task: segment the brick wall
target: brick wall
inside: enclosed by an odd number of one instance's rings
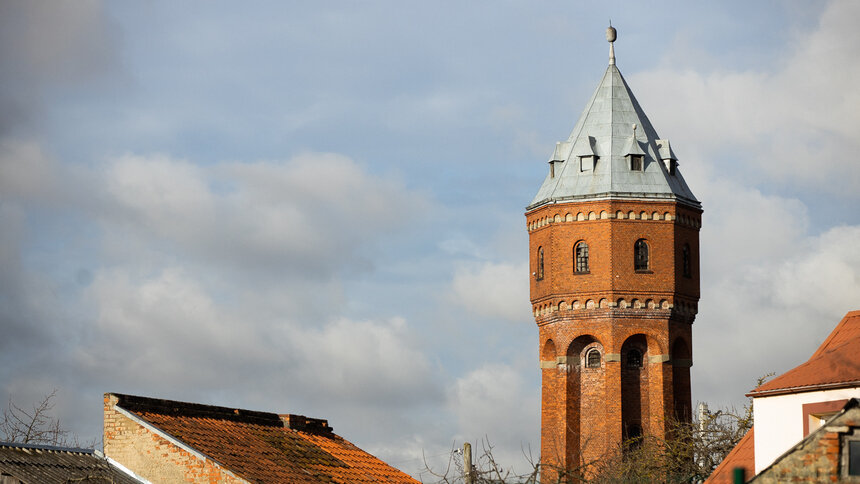
[[[698,239],[701,211],[669,202],[601,201],[547,205],[526,214],[530,240],[531,301],[539,332],[542,374],[541,449],[545,480],[554,480],[553,468],[575,469],[617,449],[633,425],[641,428],[643,433],[665,438],[666,419],[677,417],[690,418],[691,325],[695,317],[699,295],[699,250]],[[649,266],[647,272],[634,270],[634,244],[641,238],[649,245]],[[589,245],[588,273],[576,273],[574,247],[583,240]],[[586,368],[585,355],[592,346],[600,349],[602,357],[599,368]],[[635,348],[643,354],[642,364],[635,368],[627,363],[628,354]],[[682,250],[689,246],[689,275],[684,274]],[[543,250],[543,279],[537,277],[539,248]]]
[[[245,483],[246,481],[223,469],[214,462],[175,444],[117,409],[117,397],[111,394],[105,394],[104,403],[104,453],[138,475],[152,482],[227,483]]]

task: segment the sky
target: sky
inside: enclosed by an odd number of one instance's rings
[[[607,67],[608,49],[604,34],[610,19],[618,31],[617,64],[661,138],[670,138],[683,175],[704,208],[701,242],[702,297],[693,331],[692,400],[719,406],[740,406],[760,375],[787,370],[807,359],[846,312],[860,308],[860,89],[860,3],[847,1],[680,2],[453,2],[33,2],[13,0],[0,3],[0,402],[27,404],[57,389],[55,412],[63,425],[84,440],[101,437],[102,394],[114,392],[327,418],[336,432],[408,473],[423,477],[424,458],[436,463],[464,441],[490,440],[499,459],[514,465],[539,447],[540,376],[537,331],[529,305],[525,207],[538,190],[556,141],[565,140]]]

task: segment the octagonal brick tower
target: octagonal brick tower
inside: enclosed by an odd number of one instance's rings
[[[541,454],[544,482],[553,482],[556,471],[580,471],[583,465],[621,448],[621,443],[644,434],[664,438],[669,419],[691,419],[690,370],[692,363],[691,329],[699,298],[699,235],[702,207],[686,184],[668,140],[659,137],[614,62],[615,31],[611,26],[606,33],[610,44],[610,63],[568,139],[557,143],[550,158],[548,174],[525,213],[529,235],[531,303],[539,330],[540,367],[542,371]]]

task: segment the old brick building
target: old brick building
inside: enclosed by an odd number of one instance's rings
[[[691,329],[699,297],[699,235],[702,207],[686,184],[668,140],[659,137],[616,66],[614,52],[615,29],[606,30],[610,46],[610,63],[599,85],[567,140],[557,143],[549,162],[548,174],[526,212],[530,245],[531,301],[539,330],[542,377],[542,420],[541,451],[545,478],[556,469],[576,469],[618,448],[623,441],[642,435],[664,436],[667,418],[690,418]]]
[[[197,483],[306,483],[351,484],[355,483],[418,484],[415,479],[383,462],[335,433],[325,420],[291,414],[287,415],[111,393],[107,393],[104,400],[104,454],[149,482],[166,483],[178,482]]]

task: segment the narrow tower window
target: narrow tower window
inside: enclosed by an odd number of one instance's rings
[[[574,249],[575,257],[575,273],[589,273],[589,249],[587,244],[583,241],[576,244]]]
[[[634,267],[636,271],[647,271],[649,268],[649,248],[647,243],[643,238],[636,241],[634,248]]]
[[[537,256],[537,269],[535,275],[537,280],[542,280],[544,277],[544,251],[542,247],[539,246]]]
[[[601,357],[600,352],[597,348],[593,348],[587,351],[586,358],[586,368],[600,368],[601,364]]]
[[[690,248],[689,244],[684,244],[682,251],[682,264],[683,276],[687,277],[691,277],[691,269],[690,252]]]

